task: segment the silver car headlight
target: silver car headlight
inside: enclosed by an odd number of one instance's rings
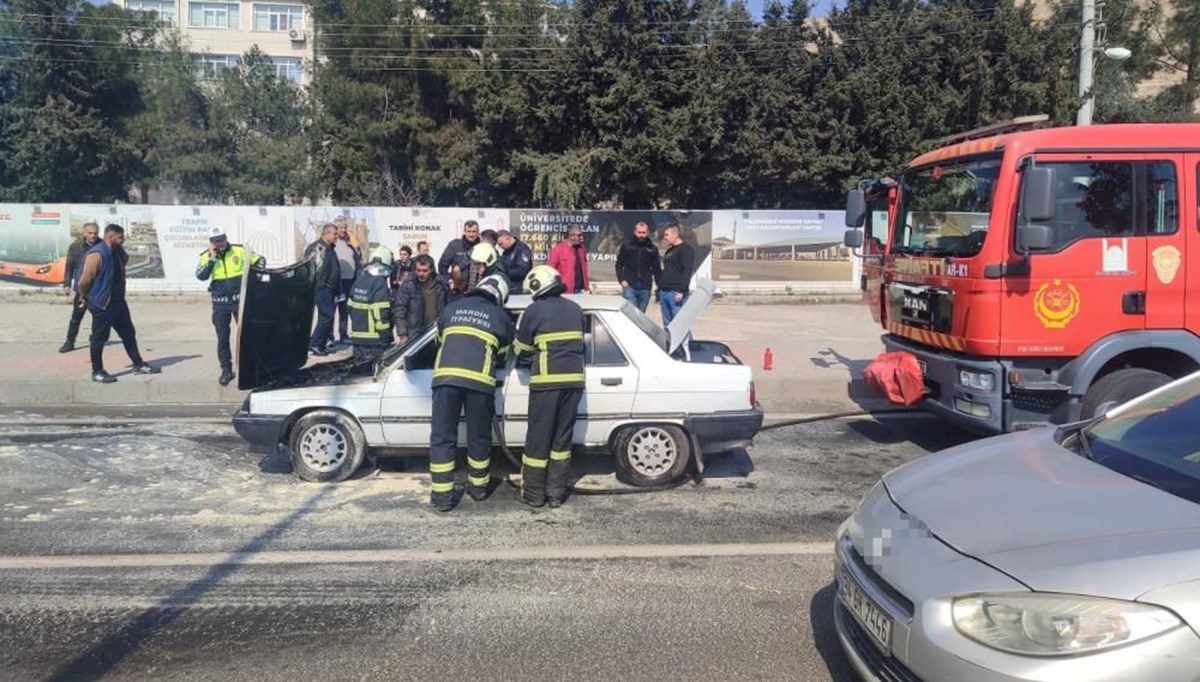
[[[1066,594],[1038,593],[1014,593],[976,595],[954,599],[952,610],[955,626],[964,635],[991,648],[1022,655],[1045,656],[1092,652],[1152,637],[1181,625],[1180,619],[1166,609],[1146,604]]]

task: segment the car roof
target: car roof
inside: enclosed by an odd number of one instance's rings
[[[614,295],[572,294],[563,297],[578,303],[585,311],[614,310],[620,310],[626,301],[623,297]],[[523,294],[511,296],[506,303],[505,308],[514,311],[523,311],[533,302],[532,295]]]

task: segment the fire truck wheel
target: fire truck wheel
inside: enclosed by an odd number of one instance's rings
[[[1106,375],[1092,385],[1085,394],[1081,407],[1081,419],[1088,419],[1094,416],[1097,408],[1105,402],[1123,403],[1169,383],[1173,379],[1169,376],[1156,371],[1138,368],[1124,368]]]

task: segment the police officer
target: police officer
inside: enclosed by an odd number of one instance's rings
[[[242,280],[246,267],[252,264],[260,267],[266,263],[262,256],[254,254],[239,244],[229,244],[225,232],[215,227],[210,238],[210,247],[200,254],[196,275],[200,281],[211,280],[209,287],[212,305],[212,319],[217,335],[217,354],[221,369],[219,384],[223,386],[228,385],[234,378],[230,345],[231,323],[237,321]]]
[[[349,324],[348,335],[354,348],[355,360],[366,360],[376,356],[392,343],[391,283],[394,261],[392,251],[387,246],[379,246],[374,251],[372,260],[363,269],[352,285],[348,304],[349,314]]]
[[[539,265],[532,269],[524,282],[524,288],[534,299],[521,318],[518,327],[516,345],[520,362],[530,362],[529,422],[522,464],[521,500],[535,508],[547,503],[552,508],[560,506],[565,498],[569,472],[572,439],[578,407],[582,399],[585,384],[584,365],[584,313],[578,304],[561,296],[567,290],[558,271],[546,265]]]
[[[477,501],[488,496],[492,424],[494,415],[496,383],[494,373],[498,358],[504,357],[513,338],[513,323],[503,307],[508,295],[507,281],[501,276],[488,276],[463,297],[447,305],[438,318],[439,347],[432,379],[432,419],[430,444],[431,502],[438,511],[449,512],[455,505],[455,462],[459,416],[465,410],[468,474],[466,492]]]

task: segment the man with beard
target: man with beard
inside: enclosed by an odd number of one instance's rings
[[[98,234],[99,230],[98,224],[94,222],[88,222],[83,225],[81,238],[69,246],[63,284],[65,295],[73,295],[72,302],[72,312],[65,340],[59,350],[60,354],[74,350],[76,340],[83,316],[87,311],[86,306],[81,305],[80,294],[75,290],[78,277],[78,269],[83,259],[83,255],[98,242],[99,238]]]
[[[650,229],[646,221],[639,221],[634,227],[634,239],[621,246],[616,263],[616,274],[622,288],[622,296],[644,313],[647,309],[653,288],[658,285],[661,273],[661,265],[658,248],[650,239]]]

